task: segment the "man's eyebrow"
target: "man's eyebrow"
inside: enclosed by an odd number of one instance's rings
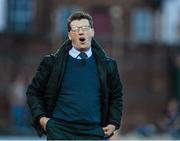
[[[82,26],[71,26],[72,28],[75,27],[80,27],[91,26],[89,25],[84,25]]]

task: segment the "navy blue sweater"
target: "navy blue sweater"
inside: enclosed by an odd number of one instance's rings
[[[87,59],[85,63],[80,60],[74,58],[69,55],[66,69],[61,88],[59,94],[55,109],[53,112],[53,117],[62,121],[66,121],[63,123],[71,123],[79,125],[99,125],[101,117],[100,116],[100,85],[97,70],[95,59],[93,55],[89,58]]]

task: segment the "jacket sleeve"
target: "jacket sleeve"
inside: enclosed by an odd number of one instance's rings
[[[37,69],[36,73],[33,78],[32,81],[28,87],[26,94],[27,96],[27,102],[30,109],[32,115],[33,125],[36,129],[38,132],[39,136],[41,136],[44,132],[40,125],[39,121],[40,117],[45,116],[46,116],[46,113],[44,105],[43,96],[44,91],[49,78],[50,72],[51,72],[52,62],[52,57],[49,55],[48,55],[44,57]]]
[[[117,65],[115,61],[113,59],[110,64],[109,81],[109,91],[110,95],[109,96],[110,100],[109,105],[110,103],[109,115],[110,113],[109,118],[109,123],[115,125],[116,130],[120,128],[121,119],[122,113],[123,104],[122,97],[123,93],[122,95],[122,86],[119,75]]]

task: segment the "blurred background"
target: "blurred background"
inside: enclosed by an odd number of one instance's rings
[[[35,131],[31,126],[31,118],[29,110],[26,104],[26,97],[25,95],[26,89],[31,80],[33,75],[43,56],[54,52],[63,42],[67,37],[66,19],[73,12],[79,10],[83,10],[91,14],[94,21],[95,37],[111,57],[115,58],[118,64],[119,71],[123,85],[124,101],[124,108],[121,127],[111,139],[180,139],[180,116],[179,112],[180,94],[180,0],[93,0],[89,1],[79,0],[0,0],[0,139],[17,139],[21,138],[28,139],[39,139]]]

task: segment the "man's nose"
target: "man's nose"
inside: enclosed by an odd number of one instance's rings
[[[79,28],[79,32],[77,33],[82,34],[84,33],[82,29],[83,28]]]

